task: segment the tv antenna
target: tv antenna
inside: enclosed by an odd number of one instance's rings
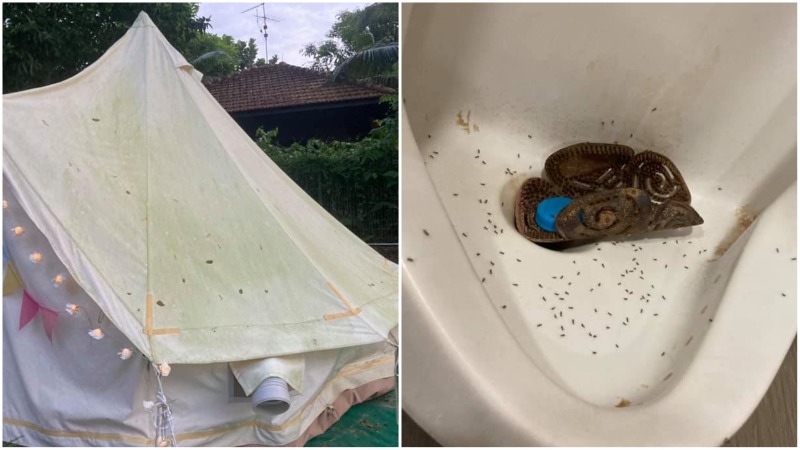
[[[281,19],[270,17],[266,15],[266,10],[265,3],[261,3],[244,11],[241,12],[244,13],[255,10],[254,15],[264,39],[264,45],[265,61],[269,61],[268,44],[267,46],[268,34],[268,27],[267,22],[281,22]],[[261,7],[261,15],[257,9],[257,8]]]

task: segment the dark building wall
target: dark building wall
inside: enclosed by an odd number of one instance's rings
[[[233,113],[232,117],[251,137],[255,138],[256,131],[260,126],[266,131],[279,128],[278,141],[281,145],[289,145],[295,142],[304,142],[311,139],[350,141],[362,138],[375,126],[374,121],[385,117],[389,109],[387,105],[379,104],[377,100],[369,100],[360,102],[342,103],[330,105],[313,105],[306,107],[238,113]]]

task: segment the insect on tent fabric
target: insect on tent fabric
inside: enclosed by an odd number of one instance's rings
[[[142,12],[129,31],[95,63],[73,78],[54,85],[3,96],[4,188],[37,232],[41,233],[68,275],[130,344],[153,364],[202,366],[293,355],[315,355],[350,348],[369,348],[384,355],[386,343],[397,324],[397,268],[356,237],[293,183],[232,120],[200,82],[201,76],[165,39],[146,14]],[[52,345],[57,346],[65,305],[48,303],[48,293],[40,289],[38,301],[44,308],[61,312]],[[13,248],[16,236],[3,230],[14,266],[29,264]],[[18,338],[12,331],[4,330],[6,340]],[[36,278],[34,265],[24,268]]]

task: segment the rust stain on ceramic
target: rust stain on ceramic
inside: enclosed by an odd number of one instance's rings
[[[736,209],[736,223],[726,236],[717,247],[715,251],[715,257],[720,257],[725,254],[728,250],[745,231],[750,227],[757,217],[757,215],[749,211],[746,207]]]
[[[624,398],[620,400],[618,404],[615,405],[616,408],[622,408],[629,407],[631,404],[632,403],[628,400]]]
[[[465,120],[462,111],[459,111],[456,116],[456,125],[469,134],[470,130],[471,110],[468,110]]]

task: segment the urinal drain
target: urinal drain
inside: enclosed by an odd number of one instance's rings
[[[648,151],[637,154],[629,147],[615,144],[583,143],[570,146],[557,151],[546,160],[544,171],[548,179],[530,178],[522,185],[517,196],[514,215],[517,230],[530,240],[537,243],[558,243],[568,241],[576,241],[686,227],[702,224],[704,219],[690,206],[691,194],[682,176],[672,161],[659,153]]]

